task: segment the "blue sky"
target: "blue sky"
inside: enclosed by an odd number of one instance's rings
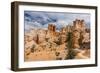
[[[88,28],[89,26],[90,28],[90,14],[82,13],[69,13],[65,12],[67,13],[63,12],[46,12],[32,11],[24,11],[24,19],[25,27],[25,31],[30,30],[32,28],[47,28],[48,26],[48,24],[52,23],[56,25],[56,29],[58,29],[58,30],[63,27],[69,24],[70,26],[74,20],[77,19],[81,19],[85,20],[85,22]]]

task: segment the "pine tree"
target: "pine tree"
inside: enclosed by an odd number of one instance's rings
[[[74,43],[72,43],[73,41],[73,36],[72,32],[67,32],[69,33],[65,36],[69,37],[67,39],[67,45],[66,46],[68,50],[68,54],[66,55],[66,59],[73,59],[75,55],[75,52],[74,52],[72,44]]]

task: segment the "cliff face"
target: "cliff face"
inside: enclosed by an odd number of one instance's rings
[[[72,48],[75,49],[80,49],[78,50],[85,49],[90,49],[90,32],[89,30],[91,29],[87,29],[85,25],[86,25],[84,20],[80,20],[76,19],[77,20],[73,21],[73,25],[68,25],[65,27],[61,28],[61,30],[57,31],[56,28],[57,27],[53,24],[48,24],[48,28],[47,30],[45,29],[32,29],[30,32],[26,33],[25,34],[25,61],[29,61],[42,60],[58,60],[65,59],[67,57],[68,51],[68,46],[67,48],[68,40],[68,34],[69,32],[72,33]]]
[[[77,20],[73,21],[73,31],[72,29],[73,33],[72,31],[73,35],[73,48],[81,48],[84,43],[90,43],[90,33],[88,29],[89,28],[86,28],[85,24],[86,25],[84,21],[85,20],[81,20],[75,19]],[[87,45],[90,46],[90,44]],[[80,46],[80,44],[81,44],[81,45]],[[86,45],[85,44],[85,46],[86,46]],[[88,47],[88,49],[89,49],[89,48]]]

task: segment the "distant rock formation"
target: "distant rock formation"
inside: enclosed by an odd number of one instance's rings
[[[85,25],[86,25],[84,20],[75,19],[77,20],[73,21],[73,30],[78,30],[76,31],[84,32],[86,28]]]
[[[89,30],[91,29],[86,28],[86,26],[84,25],[86,25],[84,20],[80,20],[76,19],[77,20],[73,21],[73,31],[72,29],[73,33],[72,31],[73,35],[73,48],[81,48],[84,43],[88,43],[89,46],[87,47],[91,46],[89,45],[90,41],[90,31]],[[86,44],[85,46],[87,46]],[[81,44],[81,45],[80,46],[80,44]]]

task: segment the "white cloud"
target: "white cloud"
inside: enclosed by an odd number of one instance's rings
[[[78,13],[62,13],[48,12],[38,12],[34,11],[36,12],[32,11],[34,12],[30,11],[26,11],[25,13],[26,13],[30,16],[27,17],[26,15],[25,18],[26,20],[25,21],[25,30],[32,28],[47,28],[48,26],[48,24],[52,23],[56,25],[57,29],[61,29],[60,28],[69,24],[73,24],[71,23],[76,19],[84,19],[87,25],[90,25],[90,14]],[[29,20],[31,21],[26,21],[28,19]]]

